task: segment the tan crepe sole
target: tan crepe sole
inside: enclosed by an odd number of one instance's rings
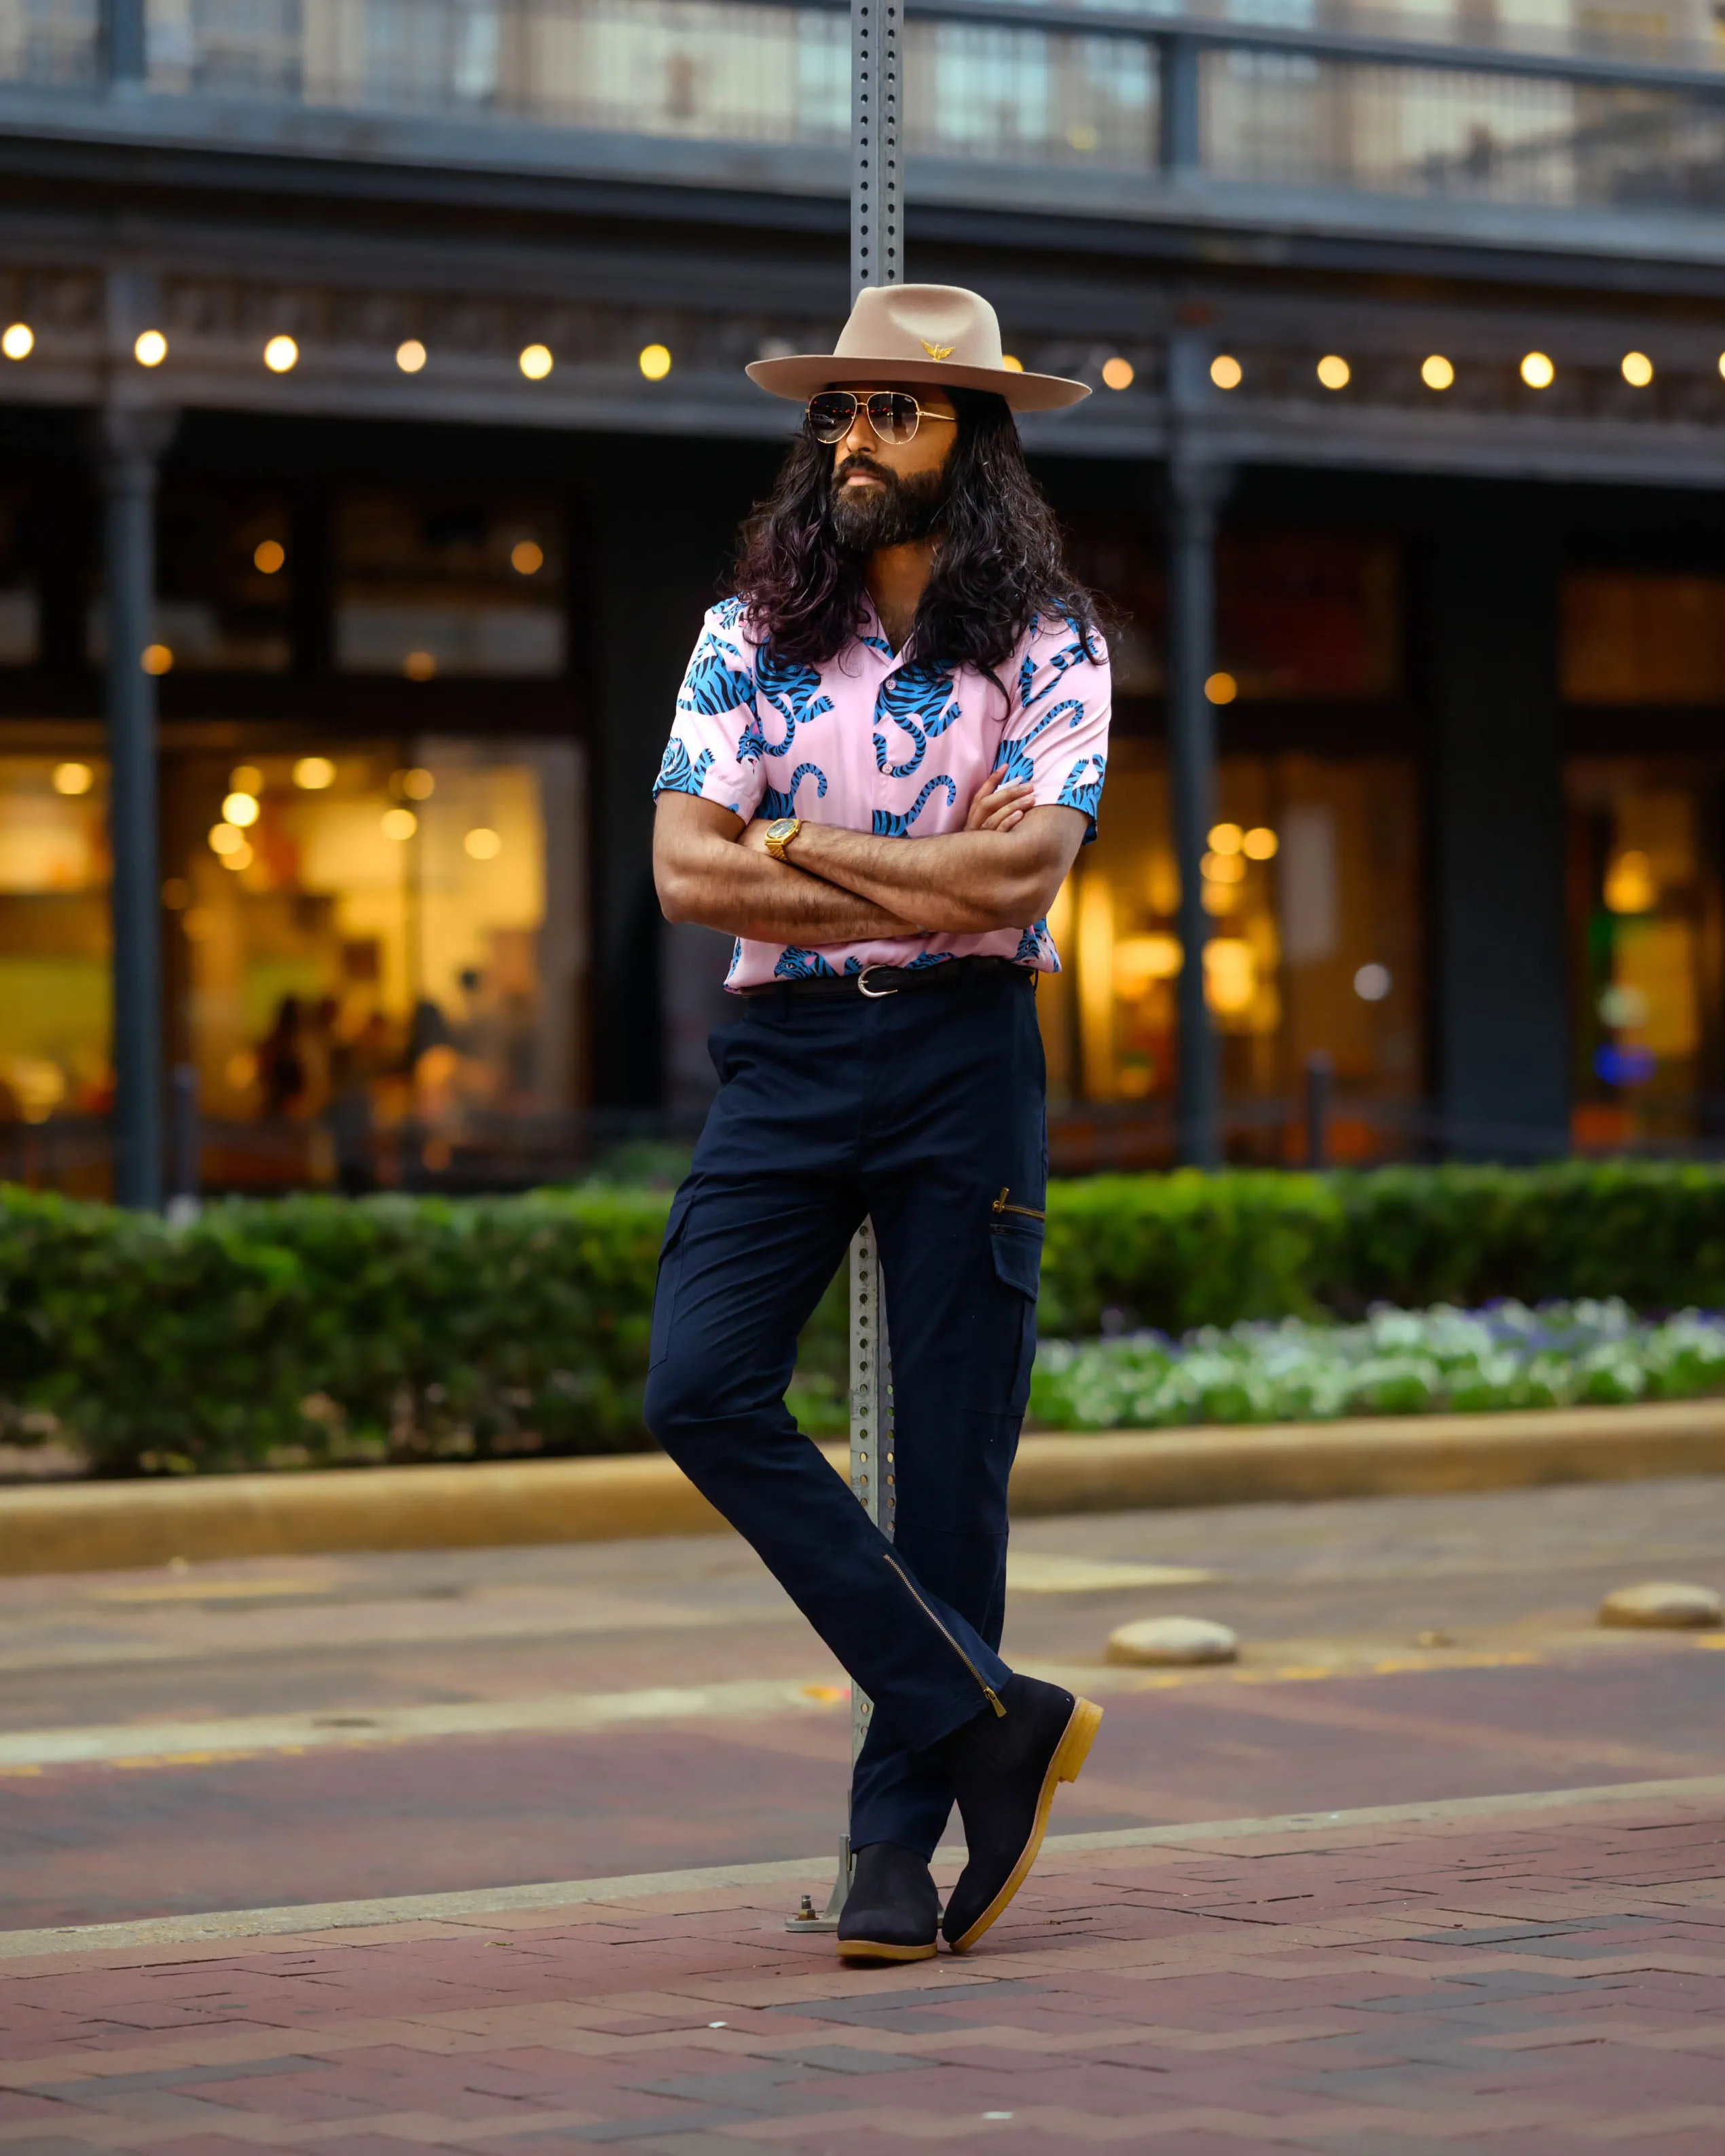
[[[1058,1783],[1076,1781],[1092,1746],[1104,1713],[1101,1707],[1079,1697],[1047,1769],[1040,1792],[1032,1831],[1012,1872],[988,1907],[957,1939],[950,1943],[953,1953],[967,1953],[1008,1907],[1032,1867],[1044,1839]]]
[[[932,1942],[925,1945],[903,1946],[859,1939],[837,1941],[837,1951],[840,1960],[861,1962],[904,1963],[933,1958],[937,1952],[937,1943]]]

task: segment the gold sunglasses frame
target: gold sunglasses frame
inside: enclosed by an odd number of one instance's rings
[[[851,431],[860,413],[866,416],[876,439],[888,446],[903,446],[914,439],[923,421],[957,424],[957,414],[929,411],[911,393],[881,391],[860,393],[845,388],[818,392],[805,405],[805,424],[813,439],[824,446],[838,446]],[[875,396],[904,396],[911,404],[916,418],[909,433],[901,442],[896,442],[882,430],[868,405]],[[824,396],[845,396],[853,399],[853,408],[842,432],[825,439],[815,429],[812,416],[814,402]]]

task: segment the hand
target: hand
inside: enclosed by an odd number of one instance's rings
[[[1011,830],[1021,819],[1031,803],[1034,785],[1026,780],[1006,783],[1004,770],[995,770],[986,777],[970,801],[964,828],[967,832]]]

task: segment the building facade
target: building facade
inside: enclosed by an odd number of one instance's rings
[[[702,1104],[720,957],[709,937],[660,924],[649,883],[649,793],[681,665],[743,510],[767,488],[794,418],[742,377],[757,353],[824,346],[846,311],[847,14],[770,0],[110,0],[0,1],[0,1174],[136,1196],[193,1150],[206,1188],[491,1183],[567,1173],[620,1138],[685,1127]],[[1082,567],[1115,610],[1116,741],[1102,821],[1055,916],[1067,969],[1043,989],[1058,1158],[1069,1166],[1306,1155],[1306,1098],[1324,1073],[1327,1146],[1343,1158],[1710,1146],[1725,1104],[1720,942],[1725,716],[1725,89],[1706,14],[1417,13],[1250,20],[1001,0],[931,0],[908,23],[908,275],[988,292],[1022,363],[1091,380],[1091,402],[1024,432]]]

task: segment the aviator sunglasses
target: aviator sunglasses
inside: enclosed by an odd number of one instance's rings
[[[807,405],[807,419],[813,439],[824,444],[837,444],[850,433],[860,408],[865,409],[871,428],[879,439],[890,445],[901,445],[912,440],[922,420],[957,424],[957,415],[923,410],[915,397],[906,393],[881,390],[870,393],[865,398],[850,390],[828,390],[814,396]]]

